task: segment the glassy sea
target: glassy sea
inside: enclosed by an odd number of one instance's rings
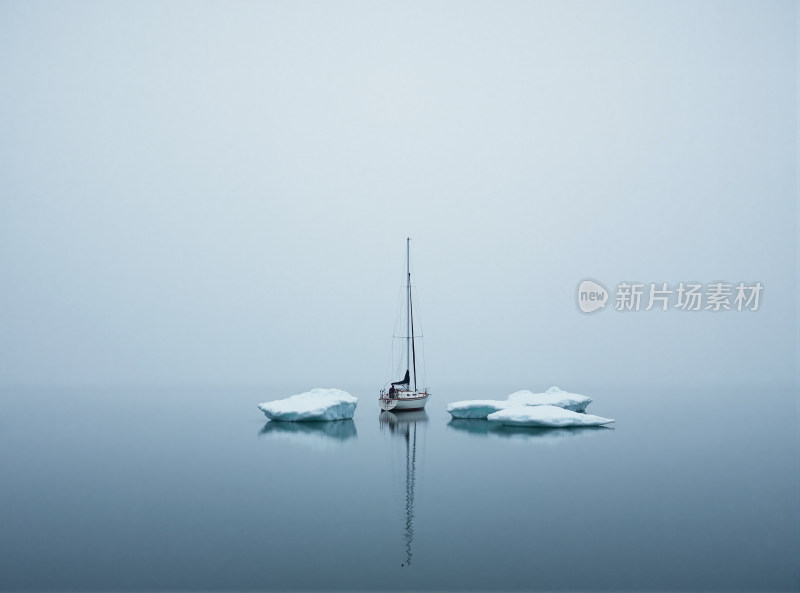
[[[310,386],[279,388],[3,388],[0,394],[0,590],[5,591],[429,591],[791,591],[800,588],[800,510],[797,395],[792,388],[593,388],[560,387],[595,398],[586,412],[616,419],[612,427],[558,430],[498,427],[481,420],[451,420],[444,405],[460,399],[501,398],[519,388],[436,387],[425,412],[379,413],[376,388],[340,386],[360,398],[354,420],[329,423],[268,423],[256,404],[307,390]]]

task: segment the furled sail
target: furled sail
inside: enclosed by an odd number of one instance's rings
[[[403,379],[399,381],[391,383],[393,384],[391,385],[408,385],[410,382],[410,375],[409,370],[407,370]]]

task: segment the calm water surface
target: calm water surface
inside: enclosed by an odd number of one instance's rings
[[[790,389],[675,390],[572,388],[596,398],[587,411],[617,419],[614,429],[543,430],[496,428],[483,421],[451,421],[443,406],[450,400],[502,396],[516,389],[436,388],[427,413],[379,414],[374,389],[340,386],[361,398],[354,421],[312,424],[267,423],[255,404],[305,390],[312,385],[280,389],[205,388],[3,389],[0,395],[0,588],[7,591],[154,590],[611,590],[774,591],[799,589],[798,444],[796,394]]]

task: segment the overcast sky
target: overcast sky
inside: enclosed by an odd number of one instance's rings
[[[796,2],[90,2],[0,2],[0,384],[210,383],[223,384],[282,382],[324,386],[385,382],[407,235],[411,240],[430,388],[465,380],[538,389],[559,385],[668,383],[680,387],[735,382],[791,384],[797,377],[797,54],[798,20]],[[622,282],[761,282],[764,287],[758,312],[614,311],[614,289]],[[576,287],[583,278],[597,279],[613,292],[607,309],[586,316],[576,308]]]

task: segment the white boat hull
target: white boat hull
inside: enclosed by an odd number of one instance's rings
[[[390,410],[395,412],[400,411],[423,410],[431,394],[425,393],[408,392],[407,394],[403,393],[394,396],[382,395],[379,399],[379,405],[382,410],[388,411]]]

